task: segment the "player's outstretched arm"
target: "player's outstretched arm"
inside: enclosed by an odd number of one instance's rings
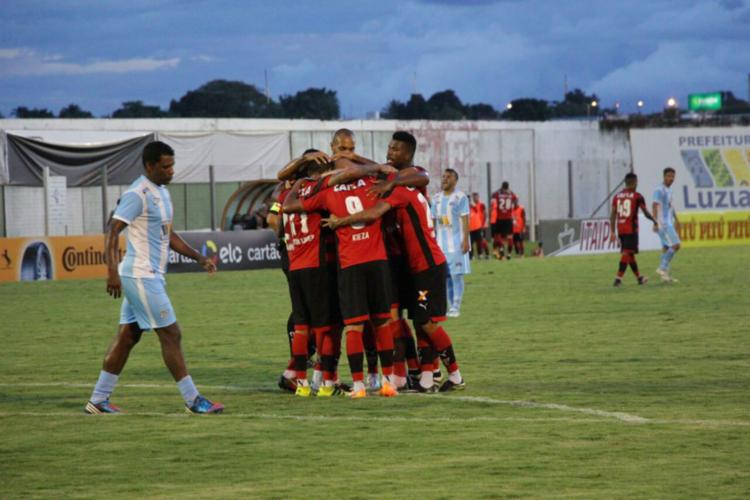
[[[108,229],[105,236],[105,246],[106,252],[105,254],[108,272],[107,281],[107,293],[114,298],[119,298],[121,295],[121,282],[118,271],[119,257],[119,235],[127,225],[124,221],[112,218],[108,225]]]
[[[388,165],[371,164],[365,165],[357,165],[346,159],[340,159],[335,161],[336,169],[333,174],[329,177],[328,186],[349,183],[369,175],[374,175],[381,172],[388,173],[395,170],[392,166]]]
[[[178,234],[171,230],[170,237],[170,248],[179,253],[198,262],[208,273],[213,273],[217,270],[216,266],[212,260],[208,259],[184,241]]]
[[[390,204],[384,201],[379,201],[376,205],[360,212],[341,218],[332,215],[328,218],[322,220],[323,226],[335,229],[342,226],[360,224],[368,224],[380,218],[392,208]]]
[[[372,187],[368,190],[368,194],[373,197],[378,197],[393,190],[397,186],[420,188],[429,185],[429,176],[424,172],[414,167],[408,167],[399,171],[397,176],[393,179],[381,182]]]
[[[652,204],[652,212],[655,223],[658,220],[658,216],[660,204],[656,201],[655,200]],[[654,226],[654,231],[658,231],[658,224]],[[645,214],[645,209],[644,212]]]

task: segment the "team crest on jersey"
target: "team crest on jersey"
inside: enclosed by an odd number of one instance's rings
[[[162,319],[166,319],[168,317],[169,313],[167,310],[164,310],[160,311],[160,316]]]
[[[427,295],[428,297],[429,290],[418,290],[418,301],[420,302],[424,302],[428,300]]]

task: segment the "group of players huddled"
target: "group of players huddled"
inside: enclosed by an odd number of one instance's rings
[[[354,399],[366,397],[369,391],[385,397],[396,396],[401,390],[427,393],[459,390],[465,387],[458,365],[451,338],[441,325],[447,314],[446,258],[435,240],[434,223],[426,190],[429,180],[426,170],[413,164],[417,143],[413,135],[402,130],[394,133],[388,147],[386,164],[379,164],[355,153],[355,134],[347,129],[340,129],[333,134],[330,154],[311,149],[285,166],[277,175],[282,182],[275,192],[276,201],[269,217],[269,224],[276,229],[282,242],[283,268],[288,281],[292,307],[289,323],[291,358],[278,386],[299,395],[324,397],[345,394]],[[341,382],[338,375],[338,362],[343,342],[353,382],[351,387]],[[441,383],[440,359],[447,370],[447,379]],[[414,334],[403,315],[405,310],[412,321]],[[314,366],[313,380],[308,382],[309,365]],[[368,365],[367,380],[364,371],[365,357]],[[309,359],[314,351],[317,360]]]

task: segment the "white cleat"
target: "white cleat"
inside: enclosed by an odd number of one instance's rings
[[[661,281],[667,283],[675,281],[669,276],[668,272],[660,268],[657,268],[656,271],[657,275],[659,275],[661,279]]]
[[[450,309],[447,313],[447,317],[453,318],[457,318],[460,316],[460,312],[458,310],[454,309]]]

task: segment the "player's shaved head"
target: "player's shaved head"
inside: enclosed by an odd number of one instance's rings
[[[626,174],[624,181],[626,186],[631,187],[637,184],[637,179],[638,179],[636,174],[631,172],[631,173]]]
[[[333,154],[336,154],[343,151],[347,151],[354,152],[355,148],[355,141],[356,141],[354,132],[346,128],[341,128],[334,132],[330,146]]]

